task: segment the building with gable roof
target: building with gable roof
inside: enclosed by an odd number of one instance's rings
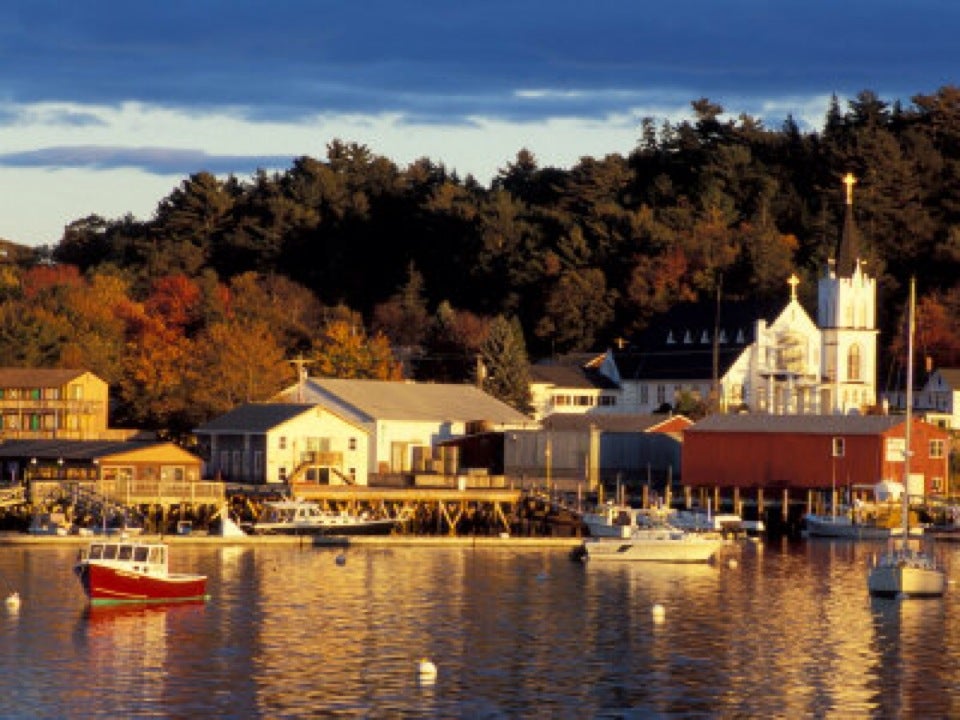
[[[198,427],[194,431],[207,462],[206,475],[228,482],[242,484],[286,484],[302,481],[341,485],[346,484],[367,485],[369,433],[367,429],[326,408],[307,403],[252,403],[242,405]]]
[[[368,438],[366,463],[369,475],[391,475],[415,471],[420,460],[446,440],[477,432],[501,431],[537,427],[534,420],[472,385],[348,379],[315,378],[304,375],[298,383],[277,395],[276,402],[289,402],[293,400],[315,406],[364,431]]]
[[[619,385],[611,378],[617,374],[610,353],[576,353],[555,357],[532,364],[529,369],[532,412],[534,419],[540,420],[553,414],[576,414],[615,413],[619,411],[618,405],[621,396]]]

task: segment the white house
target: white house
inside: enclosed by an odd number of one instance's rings
[[[960,368],[940,368],[933,371],[922,388],[913,395],[914,410],[923,413],[926,421],[949,430],[960,430]],[[897,393],[892,404],[897,407],[901,407],[905,404],[902,393]]]
[[[206,475],[219,477],[222,481],[249,484],[282,484],[295,481],[312,481],[333,484],[367,484],[370,437],[367,429],[325,408],[312,404],[259,403],[242,405],[195,429],[207,461]]]
[[[616,377],[617,370],[610,353],[583,353],[560,356],[532,364],[529,369],[532,412],[534,419],[540,420],[552,414],[585,414],[618,413],[621,392]]]
[[[300,382],[279,394],[275,400],[289,402],[294,400],[315,406],[364,431],[368,439],[366,464],[369,473],[388,474],[413,471],[418,459],[428,454],[443,441],[474,432],[531,428],[539,426],[534,420],[472,385],[319,378],[303,376]]]

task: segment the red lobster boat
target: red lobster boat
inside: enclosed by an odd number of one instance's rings
[[[160,542],[153,543],[136,540],[93,541],[87,549],[81,550],[74,570],[87,597],[92,605],[105,605],[129,603],[162,603],[206,600],[206,576],[197,574],[171,573],[168,569],[168,545]]]

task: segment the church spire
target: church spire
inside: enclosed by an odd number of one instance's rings
[[[837,256],[836,271],[838,277],[851,277],[857,268],[860,260],[860,254],[859,239],[853,215],[853,186],[858,182],[850,172],[842,179],[846,187],[846,194],[845,213],[841,239]]]

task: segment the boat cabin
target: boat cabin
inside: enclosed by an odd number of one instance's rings
[[[134,571],[142,573],[165,573],[167,568],[167,547],[162,544],[153,544],[121,541],[117,542],[93,542],[88,549],[80,551],[79,562],[83,562],[107,565],[128,567]]]

